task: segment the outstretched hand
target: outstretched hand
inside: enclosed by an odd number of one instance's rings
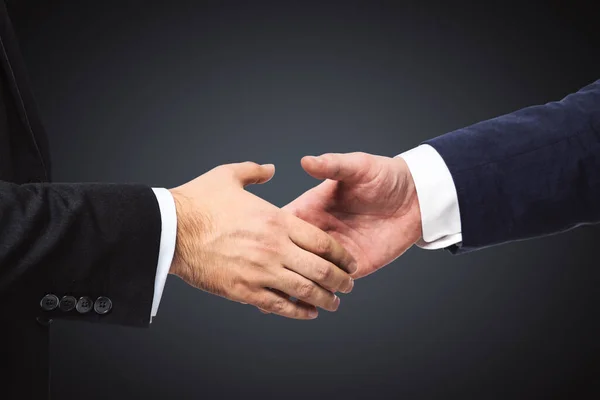
[[[362,153],[334,154],[330,153],[317,157],[305,156],[301,162],[303,169],[311,176],[325,181],[306,192],[283,208],[328,233],[344,246],[358,263],[358,270],[351,275],[355,278],[363,277],[379,269],[393,261],[421,238],[421,219],[419,205],[414,182],[406,162],[400,157],[392,158]]]
[[[274,166],[248,162],[220,166],[191,181],[171,190],[176,203],[177,219],[177,233],[175,254],[170,272],[179,276],[190,285],[234,301],[254,305],[262,310],[297,319],[311,319],[317,317],[317,307],[330,311],[337,311],[340,301],[335,292],[349,293],[352,289],[353,279],[347,274],[355,271],[355,262],[347,251],[329,235],[310,224],[280,209],[245,190],[246,185],[269,182],[275,171]],[[290,296],[299,300],[291,302]]]

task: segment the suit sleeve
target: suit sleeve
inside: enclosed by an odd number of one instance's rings
[[[562,232],[583,224],[600,222],[600,79],[559,101],[530,107],[458,130],[427,141],[442,157],[452,176],[458,198],[462,238],[462,245],[449,247],[452,252],[461,253],[503,243]]]
[[[141,185],[97,184],[28,184],[22,185],[0,182],[0,297],[27,303],[21,309],[50,318],[70,318],[146,327],[150,318],[161,233],[161,217],[156,197],[151,188]],[[86,297],[94,301],[100,297],[109,298],[112,305],[109,312],[103,315],[93,311],[81,314],[75,309],[66,312],[58,309],[42,312],[40,304],[42,298],[50,293],[60,299],[67,295],[77,299]],[[28,318],[36,316],[24,315]]]

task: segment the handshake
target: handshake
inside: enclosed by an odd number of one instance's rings
[[[372,273],[393,261],[421,238],[421,218],[415,185],[406,162],[400,157],[392,158],[361,153],[327,154],[317,157],[305,156],[301,162],[304,170],[313,177],[324,181],[281,209],[244,190],[246,185],[266,183],[274,176],[274,165],[260,165],[250,162],[222,165],[183,185],[170,190],[175,202],[177,215],[177,234],[175,252],[170,272],[194,287],[241,303],[254,305],[264,312],[299,319],[315,319],[318,314],[317,307],[330,311],[336,311],[341,301],[336,293],[348,293],[353,289],[354,280]]]

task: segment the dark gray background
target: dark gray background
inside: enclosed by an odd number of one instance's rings
[[[56,181],[141,182],[160,187],[175,187],[221,163],[250,160],[277,164],[275,180],[250,190],[281,207],[317,182],[303,173],[298,160],[308,153],[361,151],[393,156],[430,137],[526,106],[558,99],[600,77],[599,42],[592,7],[575,8],[554,2],[534,8],[482,4],[461,9],[418,2],[198,1],[157,3],[122,1],[29,1],[11,7],[36,96],[50,136]],[[358,282],[353,293],[343,296],[340,310],[308,322],[286,320],[191,289],[175,278],[169,278],[156,321],[147,330],[69,322],[55,323],[52,334],[53,393],[56,399],[196,398],[359,399],[422,399],[591,398],[600,395],[600,325],[598,319],[600,272],[595,251],[600,244],[600,232],[592,226],[558,236],[512,244],[458,257],[415,248],[376,274]]]

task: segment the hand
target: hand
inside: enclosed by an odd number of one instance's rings
[[[318,157],[304,157],[301,162],[306,172],[317,179],[326,179],[323,183],[311,189],[283,208],[330,234],[352,254],[358,264],[358,270],[351,275],[355,278],[363,277],[390,263],[402,254],[421,237],[421,221],[419,205],[414,183],[406,162],[401,158],[392,158],[361,153],[327,154]]]
[[[265,311],[296,319],[311,319],[317,316],[316,306],[332,312],[338,308],[340,300],[334,293],[338,291],[348,294],[353,286],[353,279],[343,270],[350,272],[356,271],[356,263],[348,252],[328,234],[244,190],[245,185],[269,182],[274,173],[274,166],[247,162],[219,166],[190,182],[171,190],[176,206],[178,223],[175,256],[170,272],[180,277],[190,285],[231,300],[254,305]],[[290,301],[289,296],[296,298],[297,302]]]

